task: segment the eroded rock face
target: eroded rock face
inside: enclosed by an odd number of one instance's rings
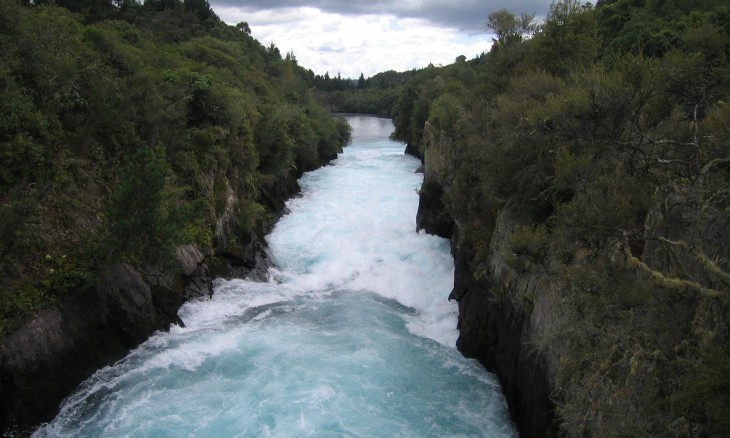
[[[268,277],[268,270],[271,265],[267,251],[268,246],[265,237],[275,222],[275,218],[259,221],[252,230],[243,230],[238,220],[237,213],[237,197],[234,192],[230,192],[223,214],[217,219],[216,230],[213,246],[213,254],[210,258],[209,273],[212,277],[235,278],[247,277],[255,281],[266,281]],[[265,182],[260,189],[260,203],[266,206],[268,211],[272,213],[277,217],[284,213],[286,200],[302,191],[296,178],[301,175],[301,169],[297,171],[293,170],[286,174]]]
[[[57,307],[42,311],[18,329],[0,341],[0,378],[2,417],[4,430],[16,425],[21,436],[27,428],[53,418],[61,400],[77,385],[97,369],[118,359],[157,329],[164,328],[168,323],[155,309],[151,290],[140,274],[128,265],[120,264],[111,267],[104,272],[93,289],[66,300]]]
[[[129,344],[135,344],[146,338],[148,334],[158,328],[162,322],[157,320],[157,314],[153,302],[151,289],[138,272],[128,265],[124,264],[118,264],[107,269],[100,277],[95,287],[97,316],[99,324],[108,325],[119,332],[122,337],[128,340]]]
[[[412,144],[408,143],[405,149],[405,154],[410,155],[419,159],[423,162],[423,156],[420,152],[417,145]]]
[[[453,291],[449,298],[459,302],[459,326],[460,334],[456,346],[465,356],[475,358],[498,376],[514,422],[522,437],[554,437],[559,436],[555,419],[555,406],[550,397],[552,385],[545,356],[537,354],[530,340],[533,334],[540,331],[541,317],[535,303],[524,297],[533,295],[533,289],[540,286],[528,278],[519,278],[505,270],[493,272],[480,279],[476,279],[471,267],[474,255],[469,247],[454,247],[455,269],[455,282]],[[506,287],[518,293],[503,293]]]
[[[438,183],[430,183],[425,181],[419,195],[419,204],[416,217],[416,222],[417,230],[426,230],[427,233],[436,235],[445,238],[451,238],[454,232],[454,222],[446,212],[443,200],[444,191]]]
[[[204,254],[192,244],[176,248],[176,264],[162,269],[147,268],[139,272],[125,264],[113,265],[101,274],[94,288],[64,300],[55,307],[40,312],[12,333],[0,340],[0,435],[10,433],[21,436],[29,434],[37,425],[54,417],[61,402],[73,389],[96,370],[119,359],[157,330],[167,330],[171,324],[185,325],[176,312],[189,299],[206,299],[213,295],[212,280],[217,277],[245,277],[262,281],[267,280],[270,264],[264,235],[272,224],[259,222],[253,231],[242,231],[236,216],[236,193],[231,193],[225,211],[218,220],[213,254]],[[262,187],[261,201],[277,214],[283,213],[285,200],[300,191],[294,171]]]
[[[183,302],[195,298],[208,298],[213,295],[213,291],[211,279],[211,273],[207,262],[203,254],[194,245],[184,245],[176,248],[176,254],[179,265],[182,270],[178,275],[182,277],[182,294]]]
[[[149,269],[142,274],[127,264],[113,265],[103,272],[92,289],[65,300],[56,307],[41,311],[21,327],[0,341],[0,430],[25,435],[33,427],[54,417],[63,398],[96,370],[119,359],[157,330],[167,330],[172,323],[184,325],[177,314],[179,307],[188,299],[209,298],[212,294],[212,280],[206,259],[196,247],[187,244],[176,249],[177,265],[164,272]]]
[[[176,253],[176,257],[183,274],[191,276],[199,269],[200,265],[204,263],[205,259],[203,254],[193,245],[182,245],[177,248],[175,252]]]

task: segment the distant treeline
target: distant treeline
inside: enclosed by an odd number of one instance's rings
[[[357,80],[342,78],[339,74],[334,78],[330,78],[327,73],[323,76],[315,75],[310,71],[310,83],[315,87],[318,100],[333,111],[344,113],[354,113],[373,114],[385,117],[390,117],[401,90],[408,80],[417,74],[418,70],[403,72],[396,72],[391,70],[377,74],[366,79],[362,73]]]

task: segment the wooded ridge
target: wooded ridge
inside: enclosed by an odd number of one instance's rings
[[[725,436],[730,430],[730,349],[728,299],[730,292],[730,124],[730,8],[725,1],[625,0],[599,1],[595,7],[572,0],[555,1],[542,25],[504,10],[489,15],[487,24],[496,35],[492,49],[477,60],[421,70],[404,85],[394,110],[395,136],[425,161],[425,180],[420,192],[419,227],[451,239],[458,267],[453,298],[460,300],[460,348],[497,371],[521,432],[527,436],[547,436],[555,423],[555,433],[570,436]]]

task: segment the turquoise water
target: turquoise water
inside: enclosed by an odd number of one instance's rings
[[[463,358],[455,349],[457,308],[447,300],[454,279],[448,241],[416,232],[414,221],[422,175],[414,173],[420,162],[403,154],[403,146],[386,139],[392,128],[390,120],[355,116],[348,118],[354,130],[353,144],[331,165],[302,177],[303,195],[288,202],[289,213],[282,218],[268,238],[275,267],[267,284],[241,280],[218,281],[213,299],[188,303],[179,312],[187,327],[156,334],[114,366],[101,369],[65,401],[56,420],[36,432],[36,436],[137,437],[305,437],[458,437],[515,437],[497,381],[476,362]]]

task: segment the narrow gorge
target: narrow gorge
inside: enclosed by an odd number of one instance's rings
[[[347,118],[353,128],[353,143],[329,166],[303,175],[301,195],[288,202],[286,212],[267,237],[273,267],[268,269],[269,281],[217,280],[212,298],[190,300],[179,312],[182,322],[172,326],[169,332],[159,332],[113,365],[98,371],[65,400],[56,419],[36,432],[35,436],[97,436],[160,433],[208,435],[250,434],[259,435],[323,434],[364,436],[385,435],[418,436],[516,436],[497,381],[476,362],[462,357],[456,349],[456,305],[446,300],[453,284],[453,267],[447,241],[415,231],[413,221],[419,200],[415,190],[420,184],[419,161],[403,154],[403,145],[386,139],[393,126],[389,119],[355,116]]]
[[[0,0],[0,319],[0,436],[398,436],[571,437],[638,436],[710,438],[730,436],[730,95],[730,6],[726,0],[597,0],[541,0],[513,5],[422,0],[402,5],[368,5],[343,1],[210,3],[206,0]]]

